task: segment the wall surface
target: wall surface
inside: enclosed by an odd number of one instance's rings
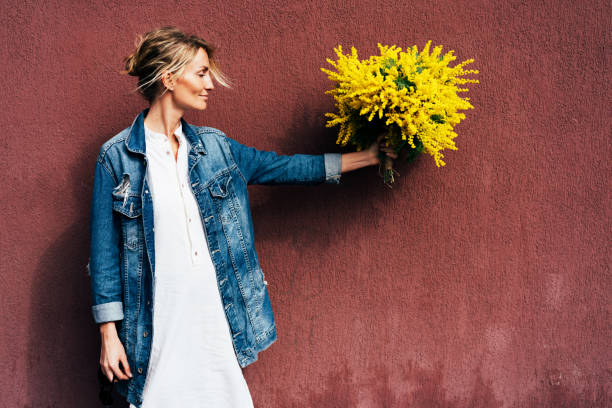
[[[3,2],[1,19],[2,101],[0,116],[4,137],[0,145],[2,173],[0,387],[0,407],[96,407],[96,367],[99,356],[99,337],[90,312],[89,280],[85,268],[88,256],[88,219],[95,158],[101,144],[128,125],[147,104],[134,92],[135,78],[120,75],[123,57],[131,52],[136,35],[169,23],[197,32],[217,45],[220,64],[235,83],[232,90],[217,86],[205,111],[185,116],[190,123],[215,126],[242,143],[284,154],[350,151],[335,144],[336,129],[325,128],[324,113],[333,110],[332,98],[322,93],[333,85],[321,71],[339,43],[348,51],[353,44],[363,58],[377,52],[376,43],[421,48],[429,40],[455,52],[458,62],[473,57],[481,84],[469,85],[472,109],[458,127],[457,150],[445,154],[446,167],[437,168],[429,155],[396,166],[400,176],[393,190],[383,185],[374,166],[343,174],[340,185],[249,187],[258,251],[267,280],[278,327],[278,341],[243,371],[257,407],[612,407],[610,301],[612,154],[610,109],[611,13],[609,1],[526,1],[284,1],[226,2],[187,1],[109,2]]]

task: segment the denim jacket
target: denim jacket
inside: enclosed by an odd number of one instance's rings
[[[310,185],[340,182],[341,158],[340,153],[282,155],[245,146],[228,137],[221,131],[212,127],[191,125],[181,118],[183,130],[189,143],[188,160],[188,178],[197,202],[216,273],[218,285],[238,362],[242,368],[257,360],[257,354],[276,341],[276,327],[264,276],[255,248],[247,184],[295,184]],[[96,323],[115,321],[134,378],[116,383],[118,390],[132,403],[140,407],[151,348],[153,332],[153,294],[155,259],[153,204],[146,177],[147,162],[144,127],[148,107],[138,115],[131,125],[104,143],[101,148],[96,163],[90,217],[91,238],[89,268],[93,301],[92,312]]]

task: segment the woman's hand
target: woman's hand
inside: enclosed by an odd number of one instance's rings
[[[384,151],[388,157],[395,159],[399,156],[392,148],[384,146],[379,146],[383,137],[384,137],[386,133],[382,133],[377,138],[376,142],[371,145],[367,150],[358,151],[358,152],[345,153],[341,155],[341,173],[343,173],[364,167],[379,164],[380,160],[378,156],[380,151]]]
[[[117,334],[116,327],[114,322],[109,322],[100,324],[101,342],[100,365],[104,373],[110,381],[127,380],[133,376],[132,375],[124,348]],[[123,367],[123,372],[120,365],[120,363]]]
[[[379,151],[383,151],[386,152],[386,155],[394,159],[398,158],[398,154],[390,147],[384,146],[384,143],[380,143],[386,134],[386,132],[382,132],[377,138],[376,142],[371,145],[367,150],[371,157],[373,165],[379,164],[380,160],[378,156],[379,156]]]

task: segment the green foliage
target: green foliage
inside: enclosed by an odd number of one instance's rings
[[[395,82],[399,91],[405,88],[408,89],[413,92],[416,90],[416,84],[404,76],[400,74],[395,81]]]
[[[430,116],[430,118],[433,122],[441,124],[444,124],[445,122],[442,116],[443,115],[438,114],[434,114]]]

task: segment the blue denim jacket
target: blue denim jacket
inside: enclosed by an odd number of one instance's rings
[[[276,328],[267,288],[254,244],[254,235],[247,188],[247,184],[299,184],[340,183],[341,157],[340,153],[282,155],[245,146],[228,137],[220,130],[205,126],[194,126],[181,119],[183,130],[189,143],[188,168],[190,184],[198,204],[217,278],[218,286],[231,332],[234,349],[240,366],[244,367],[257,360],[257,354],[271,345],[276,339]],[[104,143],[99,152],[96,163],[90,217],[91,241],[89,267],[93,300],[93,316],[96,323],[115,321],[134,378],[116,383],[118,390],[132,403],[140,407],[150,353],[153,333],[153,292],[155,264],[154,241],[155,237],[152,198],[146,180],[147,161],[144,128],[144,119],[148,112],[148,107],[138,115],[131,125]]]

